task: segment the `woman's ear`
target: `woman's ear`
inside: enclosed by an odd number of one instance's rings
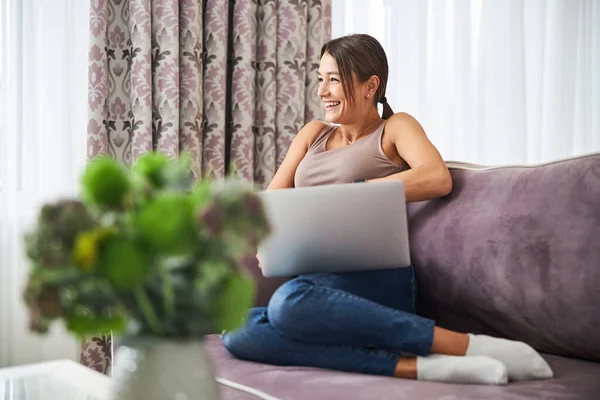
[[[374,75],[369,78],[369,89],[376,91],[379,86],[379,77],[376,75]]]
[[[366,81],[367,86],[367,90],[374,95],[378,88],[380,83],[380,79],[377,75],[373,75]]]

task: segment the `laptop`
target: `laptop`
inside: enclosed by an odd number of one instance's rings
[[[338,184],[302,188],[282,189],[259,192],[271,229],[270,235],[260,244],[258,249],[263,275],[267,277],[291,276],[315,272],[345,272],[407,267],[411,264],[410,257],[404,184],[400,181],[352,184]]]

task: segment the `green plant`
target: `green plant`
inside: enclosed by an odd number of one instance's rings
[[[250,277],[239,267],[243,258],[254,253],[256,246],[268,233],[268,224],[260,201],[250,186],[232,178],[217,182],[202,180],[194,184],[186,157],[174,161],[158,153],[151,153],[139,159],[130,171],[111,158],[99,157],[90,163],[82,175],[82,199],[67,199],[43,206],[34,230],[26,236],[26,250],[31,267],[24,297],[30,311],[31,330],[45,333],[53,320],[62,319],[70,332],[82,336],[111,330],[136,335],[147,335],[175,338],[189,338],[239,327],[254,297],[254,284]]]

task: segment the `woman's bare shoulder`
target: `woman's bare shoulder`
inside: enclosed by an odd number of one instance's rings
[[[417,124],[419,123],[415,117],[414,117],[410,114],[406,112],[398,112],[390,116],[387,120],[387,124],[399,125],[402,124]]]
[[[404,139],[408,135],[427,136],[422,126],[416,118],[405,112],[398,112],[391,116],[387,119],[384,133],[391,142],[396,143]]]
[[[324,122],[315,120],[308,123],[300,130],[294,138],[289,148],[283,161],[268,187],[268,190],[272,189],[289,188],[294,187],[295,172],[299,164],[307,153],[309,148],[317,137],[328,125]]]
[[[300,140],[306,144],[308,149],[322,131],[331,125],[319,120],[313,120],[306,124],[298,133],[296,137],[297,140]]]

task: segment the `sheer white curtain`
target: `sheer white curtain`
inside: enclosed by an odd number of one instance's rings
[[[332,0],[332,37],[353,33],[369,33],[380,40],[388,55],[390,74],[387,97],[394,111],[406,111],[418,118],[445,159],[487,164],[537,163],[600,151],[600,0]]]
[[[47,337],[29,333],[27,313],[22,300],[22,289],[28,269],[23,253],[22,237],[37,216],[38,207],[44,202],[75,193],[80,173],[85,164],[85,147],[87,103],[87,75],[88,14],[89,0],[0,0],[0,257],[0,367],[60,358],[77,359],[78,353],[75,340],[67,335],[61,325],[57,323]]]

